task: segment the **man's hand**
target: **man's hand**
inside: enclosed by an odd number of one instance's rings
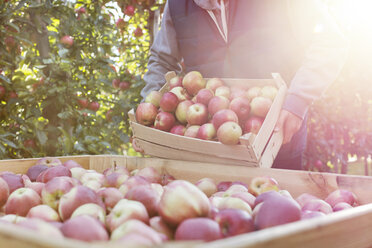
[[[274,131],[277,132],[282,129],[283,129],[283,144],[289,143],[291,140],[293,136],[300,128],[303,120],[299,117],[286,110],[282,109],[279,117],[275,127]]]

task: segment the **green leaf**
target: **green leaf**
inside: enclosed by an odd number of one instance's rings
[[[0,79],[1,79],[9,84],[11,84],[11,81],[9,80],[10,79],[0,74]]]
[[[6,139],[1,139],[3,143],[4,143],[9,146],[16,149],[17,147],[17,145],[11,141],[10,141]]]
[[[41,145],[45,145],[47,140],[48,140],[46,133],[42,131],[38,130],[36,130],[36,135]]]

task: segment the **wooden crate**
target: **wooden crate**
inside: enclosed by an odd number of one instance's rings
[[[134,110],[129,111],[130,125],[133,132],[134,141],[139,148],[143,149],[145,154],[155,157],[180,160],[230,164],[237,165],[245,165],[253,167],[271,167],[274,160],[282,144],[283,134],[280,132],[273,132],[277,120],[287,91],[287,86],[278,73],[272,73],[273,79],[223,79],[226,85],[231,86],[240,86],[249,87],[256,86],[273,85],[278,88],[278,93],[268,113],[258,134],[256,135],[250,133],[242,136],[239,145],[225,145],[219,142],[213,141],[209,141],[177,135],[152,128],[139,124],[136,120]],[[173,71],[166,75],[167,82],[176,75]],[[159,91],[164,92],[168,91],[168,83]]]
[[[372,194],[368,191],[372,186],[372,178],[363,176],[351,176],[332,174],[262,168],[252,168],[252,167],[216,164],[196,162],[189,162],[156,158],[144,158],[120,156],[101,155],[99,156],[83,156],[65,157],[59,158],[63,161],[73,159],[80,163],[84,168],[96,170],[100,172],[107,168],[117,165],[126,166],[129,170],[151,166],[163,173],[172,174],[176,178],[195,182],[204,177],[210,177],[217,181],[238,180],[247,183],[254,177],[265,175],[273,177],[278,181],[282,189],[288,190],[294,197],[306,192],[324,198],[331,192],[338,188],[351,190],[358,196],[360,204],[367,204],[358,207],[330,214],[326,217],[300,221],[208,243],[194,242],[167,242],[157,247],[162,248],[182,248],[186,247],[197,248],[244,247],[259,248],[263,247],[268,248],[312,248],[316,247],[339,248],[353,247],[357,248],[370,247],[372,240],[370,233],[372,229],[372,201]],[[18,228],[8,224],[0,223],[0,241],[1,247],[23,248],[48,248],[52,247],[65,248],[115,248],[124,246],[108,242],[86,243],[69,239],[61,241],[38,235],[31,231]],[[37,159],[24,159],[22,160],[0,160],[0,171],[12,171],[18,173],[25,173],[30,166],[34,165]]]

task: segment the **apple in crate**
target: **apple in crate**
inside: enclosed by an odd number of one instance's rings
[[[186,127],[182,125],[176,125],[172,127],[170,131],[170,133],[183,136],[186,130]]]
[[[64,166],[69,169],[78,167],[81,168],[82,166],[80,164],[73,160],[68,160],[64,162],[63,165]]]
[[[151,241],[151,245],[155,245],[160,244],[166,239],[165,235],[159,233],[144,223],[138,220],[133,219],[127,221],[119,226],[112,232],[111,236],[111,240],[115,241],[120,240],[127,235],[132,234],[137,234]]]
[[[214,219],[220,226],[222,233],[224,237],[229,237],[237,235],[254,231],[255,229],[254,223],[252,218],[250,214],[240,209],[236,209],[230,208],[232,209],[225,209],[221,210],[215,214]]]
[[[201,125],[197,133],[196,138],[204,140],[214,140],[216,136],[216,129],[212,123],[206,123],[202,125]]]
[[[307,193],[302,193],[302,194],[298,196],[295,200],[299,203],[301,208],[308,202],[312,200],[316,200],[319,199],[319,198],[311,194]]]
[[[187,219],[180,223],[176,230],[175,235],[175,240],[194,240],[211,241],[223,238],[219,224],[215,221],[209,218],[203,217],[198,218],[193,218]]]
[[[278,90],[275,86],[269,85],[265,85],[267,86],[262,87],[260,93],[261,96],[271,99],[273,102],[278,92]]]
[[[196,98],[196,103],[200,103],[206,106],[208,106],[209,101],[214,97],[214,93],[211,90],[207,89],[202,89],[197,93]]]
[[[250,116],[244,123],[243,129],[243,133],[249,133],[258,134],[259,130],[260,130],[264,120],[263,118],[255,116]]]
[[[326,202],[323,200],[319,199],[315,199],[307,202],[306,203],[302,208],[303,211],[309,210],[311,211],[315,211],[322,212],[325,214],[329,214],[333,212],[331,205],[330,205]]]
[[[322,212],[317,211],[303,210],[305,211],[301,211],[301,220],[306,219],[311,219],[313,218],[326,216],[327,215]]]
[[[272,104],[272,100],[271,99],[260,96],[253,98],[251,102],[251,113],[256,116],[260,117],[265,118],[270,109],[270,108]]]
[[[208,106],[208,110],[209,114],[213,116],[214,114],[223,109],[228,109],[229,107],[230,102],[228,98],[221,96],[215,96],[209,101]]]
[[[35,232],[35,235],[40,235],[53,239],[63,240],[63,235],[59,229],[48,222],[46,222],[40,219],[30,218],[31,219],[26,219],[18,223],[17,222],[17,226],[28,229]]]
[[[239,198],[228,196],[226,197],[222,197],[222,198],[218,200],[217,205],[215,205],[219,210],[232,208],[235,209],[239,209],[245,211],[249,214],[253,213],[252,212],[252,210],[249,204],[241,199]]]
[[[130,177],[120,186],[119,190],[124,196],[131,188],[136,187],[142,185],[150,185],[150,184],[144,177],[135,175]]]
[[[158,112],[158,108],[154,105],[151,103],[143,102],[139,104],[136,110],[136,119],[138,123],[147,126],[151,126],[154,122]]]
[[[112,187],[119,188],[129,177],[129,175],[116,172],[114,172],[105,176],[104,183],[102,184],[106,187]]]
[[[164,191],[161,198],[158,206],[158,210],[159,214],[165,222],[171,225],[176,226],[184,220],[190,218],[199,217],[203,217],[207,216],[210,210],[210,204],[209,200],[205,194],[196,186],[188,181],[180,180],[175,180],[168,184],[164,187]]]
[[[246,96],[250,101],[254,98],[261,95],[261,87],[255,86],[250,88],[246,91]]]
[[[233,197],[238,198],[249,204],[252,209],[253,209],[255,200],[256,198],[251,193],[247,192],[234,192],[229,196]]]
[[[222,96],[228,98],[226,99],[230,99],[231,90],[230,89],[228,86],[222,86],[218,87],[215,91],[215,96]]]
[[[56,177],[67,176],[67,177],[71,177],[72,176],[71,171],[67,168],[61,165],[56,166],[52,167],[51,167],[44,171],[38,176],[42,176],[41,177],[39,181],[45,183]]]
[[[182,87],[182,84],[183,78],[179,76],[174,76],[176,77],[171,78],[169,82],[169,88],[170,90],[176,87]]]
[[[208,110],[206,106],[200,103],[195,103],[188,108],[186,115],[186,119],[189,125],[201,125],[207,122],[208,118]]]
[[[187,111],[190,106],[194,104],[194,102],[190,100],[184,100],[186,101],[181,101],[178,105],[175,112],[176,119],[182,124],[186,124],[187,122],[186,115],[187,117]]]
[[[335,212],[347,209],[353,208],[354,207],[349,204],[345,202],[340,202],[336,204],[333,208],[333,212]]]
[[[233,86],[229,89],[231,90],[230,99],[232,100],[236,98],[243,97],[247,99],[246,94],[246,88],[241,86]]]
[[[88,242],[99,241],[105,241],[109,240],[109,236],[106,230],[100,221],[91,216],[87,215],[81,215],[70,219],[64,222],[60,229],[65,237],[79,240]]]
[[[170,131],[171,129],[175,124],[176,120],[173,114],[171,113],[162,111],[158,113],[155,119],[154,126],[157,129],[164,131]]]
[[[250,110],[250,101],[245,97],[239,97],[232,99],[228,108],[235,112],[240,121],[244,121],[248,119],[249,118]]]
[[[114,207],[110,213],[110,214],[106,216],[106,225],[108,229],[112,232],[113,231],[119,226],[123,223],[129,220],[134,219],[147,223],[148,223],[149,219],[149,216],[147,211],[144,205],[140,202],[132,200],[125,199],[121,199]]]
[[[160,107],[160,100],[162,97],[162,93],[158,91],[152,91],[145,97],[145,101],[146,103],[150,103],[153,104],[156,108]]]
[[[8,199],[5,205],[5,213],[8,214],[14,214],[22,216],[26,216],[28,212],[31,208],[40,204],[41,204],[41,199],[38,193],[33,190],[29,188],[18,188],[10,194]]]
[[[214,93],[217,88],[221,86],[224,86],[224,82],[219,78],[212,78],[208,79],[206,83],[206,87],[205,88],[210,90]]]
[[[184,77],[182,83],[182,85],[187,91],[190,95],[195,96],[201,89],[205,88],[206,84],[206,82],[201,73],[196,71],[189,71]]]
[[[83,174],[84,174],[88,171],[86,169],[78,167],[75,167],[70,169],[72,178],[74,178],[80,181],[81,178]]]
[[[4,179],[0,178],[0,208],[4,206],[8,198],[9,194],[9,187],[7,183]]]
[[[250,182],[248,189],[250,193],[256,196],[257,196],[264,192],[270,191],[272,190],[277,191],[279,190],[279,186],[277,181],[274,178],[266,176],[256,176],[258,177],[254,177]]]
[[[105,225],[106,210],[101,206],[94,203],[89,203],[82,205],[75,209],[76,210],[72,213],[71,218],[74,218],[78,216],[87,215],[91,216],[98,220],[104,225]]]
[[[226,122],[230,121],[238,123],[239,120],[238,117],[235,112],[229,109],[222,109],[213,115],[212,122],[216,129],[217,131],[221,125]]]
[[[125,166],[116,166],[116,165],[113,167],[108,168],[103,171],[103,174],[106,176],[110,174],[115,172],[116,173],[124,174],[129,176],[130,174],[128,170]]]
[[[4,172],[0,174],[0,178],[2,178],[8,185],[9,189],[9,193],[11,193],[15,190],[19,188],[20,188],[24,187],[24,183],[22,177],[19,175],[15,174],[11,172]]]
[[[160,183],[161,179],[161,174],[153,167],[152,167],[148,166],[150,167],[145,167],[139,170],[137,174],[136,172],[136,176],[140,176],[144,178],[150,183]]]
[[[88,187],[96,191],[97,190],[100,188],[101,188],[105,181],[105,176],[102,174],[95,171],[88,171],[88,172],[83,174],[80,179],[80,180],[83,185]]]
[[[26,218],[36,218],[41,219],[48,222],[57,221],[57,222],[60,221],[60,218],[58,214],[54,209],[47,205],[41,204],[43,205],[38,205],[31,208],[27,214]]]
[[[97,191],[97,195],[101,198],[102,201],[105,205],[107,212],[110,212],[112,209],[117,203],[119,201],[124,198],[124,196],[117,188],[109,187],[107,188],[102,188]]]
[[[165,93],[164,93],[160,101],[160,107],[163,111],[168,112],[175,112],[175,111],[180,100],[176,94],[172,92],[167,92]]]
[[[176,95],[178,99],[178,102],[181,102],[186,100],[190,100],[191,98],[189,94],[187,93],[186,89],[185,89],[182,87],[176,87],[172,88],[169,92],[170,92]]]
[[[34,164],[39,165],[45,165],[49,167],[58,166],[62,165],[62,161],[61,163],[60,159],[53,157],[45,157],[40,159]]]
[[[150,227],[154,229],[156,231],[163,234],[167,237],[168,240],[172,240],[174,237],[174,230],[165,223],[160,216],[155,216],[151,218],[150,217],[149,223]]]
[[[33,166],[32,166],[28,169],[26,174],[30,179],[33,182],[35,182],[40,173],[44,171],[49,168],[47,165],[41,164],[37,164]]]
[[[184,136],[194,138],[198,137],[197,136],[199,128],[200,130],[200,125],[190,125],[192,126],[188,126],[185,131]]]
[[[55,177],[45,184],[43,189],[42,190],[41,195],[43,204],[45,204],[56,210],[58,209],[59,202],[61,197],[65,194],[69,192],[74,186],[73,182],[72,182],[71,178],[67,177]]]
[[[67,193],[62,196],[59,202],[58,211],[62,220],[64,221],[70,218],[72,213],[76,210],[75,209],[84,204],[89,203],[95,203],[103,207],[104,207],[104,205],[102,201],[94,191],[86,186],[78,185],[73,188]]]
[[[328,203],[333,207],[337,204],[341,202],[345,202],[352,206],[355,206],[353,205],[357,204],[357,199],[356,195],[352,192],[348,190],[342,189],[337,189],[328,195],[325,200]]]
[[[199,189],[205,193],[207,197],[209,197],[213,194],[217,192],[217,185],[215,181],[211,178],[203,178],[199,180],[194,184],[199,188]]]
[[[223,144],[228,145],[235,145],[239,143],[241,135],[242,135],[242,130],[240,126],[236,122],[232,121],[229,121],[224,123],[218,128],[217,133],[217,137],[219,141]]]
[[[148,185],[139,185],[141,186],[134,187],[129,190],[125,195],[125,198],[131,200],[137,201],[142,203],[145,207],[148,213],[149,217],[151,217],[157,215],[157,210],[161,195],[155,189]]]
[[[7,214],[5,215],[0,217],[0,221],[2,222],[6,222],[10,223],[15,224],[19,223],[27,219],[26,217],[21,216],[14,214]]]

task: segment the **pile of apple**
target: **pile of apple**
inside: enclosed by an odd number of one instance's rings
[[[206,81],[198,71],[191,71],[183,77],[177,76],[171,79],[168,85],[170,90],[163,94],[157,91],[150,92],[143,103],[139,104],[136,110],[136,119],[141,125],[152,126],[157,129],[179,135],[206,140],[217,140],[224,144],[231,145],[239,144],[239,139],[242,134],[249,133],[257,134],[268,112],[277,93],[277,88],[270,85],[259,87],[234,86],[230,87],[224,84],[222,80],[218,78],[212,78]]]
[[[288,191],[280,189],[276,180],[266,176],[255,177],[248,184],[238,181],[228,181],[216,182],[210,178],[202,178],[194,184],[184,180],[176,180],[172,175],[162,174],[151,166],[130,171],[121,165],[108,169],[101,173],[83,168],[72,159],[62,163],[58,158],[42,158],[23,175],[6,172],[0,173],[0,191],[1,223],[29,229],[55,239],[71,238],[88,242],[101,241],[119,242],[125,244],[155,245],[170,240],[188,240],[211,241],[254,231],[299,220],[327,215],[332,212],[354,207],[357,203],[356,195],[346,190],[335,190],[324,201],[306,192],[294,200]]]

